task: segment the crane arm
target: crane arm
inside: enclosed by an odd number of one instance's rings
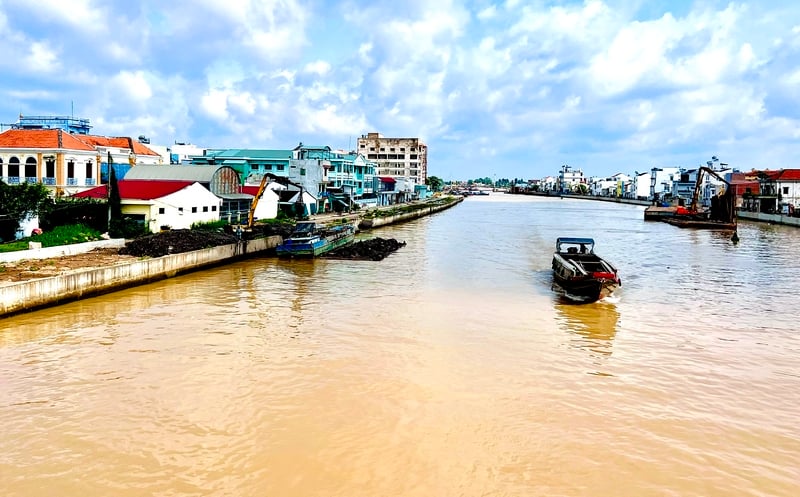
[[[703,181],[703,173],[710,174],[725,184],[728,190],[731,184],[713,170],[704,166],[698,169],[696,182],[690,206],[690,210],[696,213],[698,209],[698,204],[699,196]]]
[[[248,216],[247,228],[250,229],[253,227],[255,219],[255,211],[259,201],[262,197],[268,183],[267,179],[268,179],[267,175],[264,175],[260,183],[258,191],[251,204]]]

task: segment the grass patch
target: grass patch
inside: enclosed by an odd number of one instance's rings
[[[41,243],[43,247],[47,247],[67,245],[97,240],[101,239],[101,233],[84,225],[78,224],[79,225],[61,226],[57,227],[50,231],[35,236],[27,237],[17,241],[0,244],[0,252],[10,252],[28,249],[28,242],[32,241]]]

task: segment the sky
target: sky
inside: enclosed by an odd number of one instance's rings
[[[592,176],[640,172],[656,167],[696,167],[715,157],[738,170],[800,168],[800,3],[782,0],[732,2],[667,0],[504,1],[408,0],[403,1],[243,0],[0,0],[0,122],[9,124],[22,115],[70,115],[90,119],[95,135],[148,137],[153,144],[191,143],[204,148],[292,149],[301,142],[352,151],[359,136],[374,131],[389,137],[418,137],[428,145],[428,173],[449,181],[483,177],[535,179],[556,174],[564,164]]]

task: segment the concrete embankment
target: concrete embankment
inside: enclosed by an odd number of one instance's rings
[[[222,264],[254,254],[274,249],[283,239],[279,235],[264,238],[189,252],[175,254],[107,267],[74,271],[53,277],[26,281],[0,287],[0,317],[58,304],[90,296],[109,292],[136,285],[171,277],[205,267]]]
[[[61,275],[0,286],[0,317],[50,306],[154,281],[211,266],[224,264],[246,256],[271,250],[282,242],[282,236],[272,236],[239,243],[146,259],[139,261],[99,268],[72,271]],[[412,211],[360,220],[359,229],[368,229],[423,217],[456,205],[464,198],[459,197],[448,203],[435,202]],[[121,247],[125,240],[109,240],[109,241],[48,249],[37,249],[38,258],[56,257],[84,252],[101,247]],[[32,259],[34,251],[28,250],[19,252],[18,259]]]
[[[453,201],[446,203],[439,203],[418,208],[413,211],[367,218],[363,218],[359,221],[358,228],[361,230],[367,230],[391,224],[408,221],[429,215],[451,207],[463,201],[464,197],[456,197]]]

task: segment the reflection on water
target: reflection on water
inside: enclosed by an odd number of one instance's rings
[[[612,300],[606,299],[588,304],[580,304],[572,302],[565,298],[559,298],[554,305],[556,312],[556,319],[562,329],[578,336],[572,343],[577,347],[603,354],[612,354],[612,343],[617,331],[619,315],[616,305]]]
[[[1,496],[278,495],[358,496],[507,495],[727,497],[733,495],[795,496],[800,448],[797,407],[800,402],[800,336],[797,332],[796,283],[800,268],[800,229],[741,223],[739,245],[717,234],[642,221],[642,208],[583,201],[494,195],[467,199],[458,206],[420,220],[375,231],[374,235],[408,242],[384,261],[352,261],[253,259],[0,321],[0,492]],[[590,236],[598,242],[598,251],[616,265],[625,284],[618,297],[580,306],[560,299],[551,289],[553,244],[558,236]]]

